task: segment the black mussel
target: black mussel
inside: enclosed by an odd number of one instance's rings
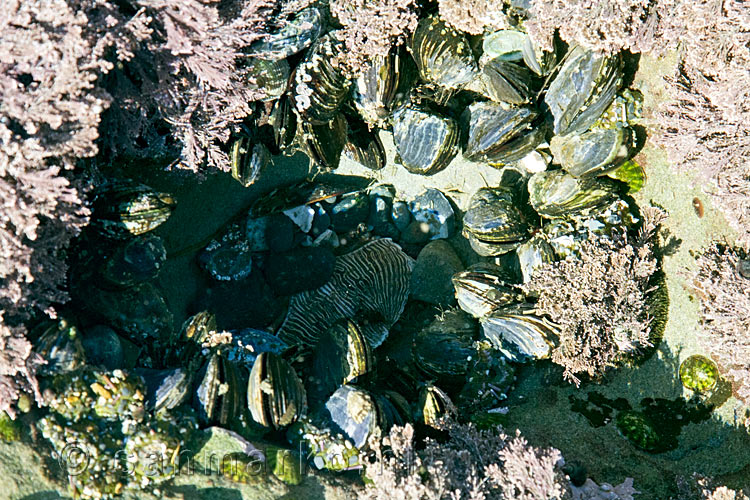
[[[393,116],[393,137],[400,161],[406,169],[413,173],[424,175],[432,175],[446,168],[458,152],[460,135],[458,125],[455,120],[409,106],[397,109]]]
[[[414,338],[412,353],[416,366],[430,378],[438,378],[453,381],[464,376],[469,362],[475,353],[473,345],[477,329],[476,322],[469,316],[461,310],[450,310],[437,317],[430,325],[420,331]]]
[[[529,201],[539,215],[549,218],[558,218],[574,216],[586,216],[609,205],[617,199],[617,182],[607,178],[577,178],[561,170],[537,172],[530,178],[528,183]]]
[[[210,355],[204,366],[198,374],[199,383],[194,393],[193,402],[197,410],[199,420],[202,424],[227,426],[234,423],[241,418],[244,408],[244,386],[239,369],[234,363],[230,362],[223,356],[215,352]]]
[[[548,358],[551,354],[552,348],[559,340],[559,331],[557,325],[545,318],[537,316],[534,312],[534,307],[530,304],[514,304],[499,308],[480,320],[484,337],[509,360],[521,362],[530,359],[541,359]]]
[[[341,154],[347,141],[347,124],[345,118],[340,114],[334,117],[330,122],[323,124],[314,124],[311,122],[303,121],[300,125],[301,137],[300,141],[304,152],[318,165],[324,168],[330,169],[334,169],[338,166]]]
[[[269,60],[258,58],[250,58],[245,63],[244,67],[246,80],[249,88],[257,93],[260,100],[267,101],[273,100],[279,98],[286,90],[288,85],[290,74],[290,68],[289,64],[285,59],[275,60]]]
[[[83,366],[86,362],[84,349],[77,328],[66,320],[63,319],[45,327],[33,349],[47,362],[36,370],[41,375],[55,375],[71,372]]]
[[[450,88],[461,88],[477,77],[478,69],[471,47],[462,33],[449,26],[435,15],[421,19],[412,36],[411,43],[411,51],[420,73],[421,78],[426,81]]]
[[[610,105],[623,80],[622,67],[622,58],[619,54],[610,56],[599,54],[576,45],[569,50],[561,62],[561,67],[547,89],[545,100],[554,118],[554,133],[560,135],[584,131],[590,128]]]
[[[376,56],[354,82],[354,103],[360,115],[369,126],[383,127],[387,124],[389,115],[400,90],[412,80],[415,72],[409,56],[402,50],[395,48],[386,56]]]
[[[297,116],[294,110],[294,107],[289,97],[284,95],[274,103],[268,118],[269,125],[272,127],[275,147],[274,154],[280,152],[284,154],[288,154],[292,152],[292,148],[297,131]]]
[[[187,371],[180,368],[159,370],[143,368],[139,368],[134,371],[138,375],[144,380],[146,389],[146,408],[157,413],[162,410],[169,410],[175,408],[187,400],[190,393],[193,379],[191,374]]]
[[[347,157],[371,170],[379,170],[385,167],[387,159],[385,149],[376,129],[370,130],[362,123],[358,123],[354,124],[350,122],[349,129],[348,140],[344,148],[344,153]]]
[[[166,260],[167,253],[161,238],[155,235],[145,235],[133,239],[118,247],[114,252],[105,262],[100,271],[101,276],[109,283],[115,286],[129,287],[155,278]]]
[[[481,76],[487,97],[497,102],[502,102],[519,105],[529,103],[535,95],[533,87],[533,76],[530,70],[523,66],[498,58],[483,63]]]
[[[323,24],[323,18],[321,12],[315,7],[308,7],[298,12],[292,20],[283,22],[281,29],[267,36],[250,47],[250,55],[266,59],[275,60],[284,59],[301,51],[310,45],[320,35]]]
[[[374,359],[372,355],[370,346],[360,327],[354,322],[348,319],[334,323],[319,339],[313,354],[313,376],[318,384],[324,389],[330,389],[329,396],[338,386],[356,381],[360,377],[372,371],[374,367]]]
[[[494,165],[501,165],[521,159],[536,148],[544,139],[544,130],[541,124],[534,123],[538,114],[530,107],[512,107],[503,103],[487,102],[476,102],[469,106],[460,117],[467,134],[466,145],[464,156],[468,159],[474,161],[484,161]]]
[[[296,69],[294,79],[294,99],[295,107],[304,120],[317,124],[326,124],[335,117],[344,102],[349,96],[352,83],[341,70],[333,66],[333,59],[344,47],[332,33],[320,39],[310,51],[305,59]]]
[[[550,148],[556,163],[560,164],[564,170],[576,177],[591,177],[604,174],[620,166],[630,156],[632,135],[630,128],[614,126],[609,128],[597,127],[581,134],[571,134],[553,137],[550,143]]]
[[[259,177],[264,169],[271,161],[271,154],[267,146],[261,142],[254,141],[250,137],[240,136],[232,142],[230,153],[231,171],[232,177],[246,187],[251,186]]]
[[[443,390],[434,385],[430,384],[422,388],[419,399],[417,419],[426,425],[435,429],[441,430],[445,429],[448,418],[455,417],[457,410],[450,398]]]
[[[148,186],[130,181],[112,181],[99,189],[92,202],[92,211],[91,224],[102,234],[112,238],[121,239],[145,233],[154,229],[166,221],[176,206],[176,201],[170,194],[158,192]]]
[[[291,424],[305,415],[307,408],[307,398],[304,386],[292,367],[279,356],[271,352],[264,352],[257,357],[250,374],[247,393],[247,403],[254,421],[266,427],[280,428]]]
[[[459,307],[476,318],[480,318],[488,315],[497,308],[523,300],[522,291],[512,281],[510,274],[505,272],[503,268],[489,264],[478,264],[453,276],[452,280]]]
[[[520,245],[516,250],[516,254],[519,262],[520,268],[524,283],[528,283],[532,278],[535,271],[543,266],[552,262],[555,260],[555,251],[549,243],[545,234],[540,233],[535,235],[529,240]]]
[[[511,189],[505,186],[493,188],[480,188],[472,197],[463,219],[464,225],[463,233],[469,240],[475,250],[482,255],[498,255],[512,250],[524,241],[530,237],[533,228],[528,215],[519,205],[518,198]],[[475,245],[474,242],[482,243],[485,245]]]

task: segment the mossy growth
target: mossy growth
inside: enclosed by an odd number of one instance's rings
[[[21,438],[22,432],[21,424],[16,420],[11,419],[5,412],[0,412],[0,439],[8,443],[17,441]]]
[[[708,357],[701,355],[693,355],[684,360],[680,366],[679,371],[680,380],[685,388],[697,393],[704,393],[713,389],[717,384],[719,380],[719,373],[717,365]]]

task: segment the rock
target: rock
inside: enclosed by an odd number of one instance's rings
[[[275,214],[268,217],[266,225],[265,234],[266,243],[269,250],[273,252],[285,252],[291,250],[294,246],[295,226],[291,219],[282,214]]]
[[[102,325],[97,325],[87,330],[82,340],[87,362],[92,365],[99,365],[103,366],[109,370],[119,369],[123,368],[123,349],[121,340],[117,334],[109,327]]]
[[[207,304],[206,308],[216,314],[217,327],[222,330],[250,327],[261,328],[272,322],[281,311],[279,301],[261,273],[256,269],[249,277],[244,280],[219,284],[208,291]]]
[[[427,244],[419,254],[411,277],[411,298],[432,304],[447,307],[456,304],[454,290],[451,279],[453,275],[463,269],[463,264],[448,242],[441,240],[436,240]]]
[[[328,229],[318,236],[312,243],[313,246],[320,246],[324,248],[331,250],[338,248],[340,244],[338,235],[330,229]]]
[[[303,205],[298,207],[284,211],[283,213],[304,233],[310,232],[315,214],[315,210],[309,205]]]
[[[361,223],[365,222],[369,214],[369,197],[363,192],[352,193],[342,196],[341,200],[333,206],[331,211],[332,225],[333,229],[338,233],[342,233],[350,231],[354,229]]]
[[[269,223],[270,217],[264,217],[256,218],[248,217],[245,223],[245,235],[251,252],[259,252],[268,250],[268,244],[266,238],[266,233]]]
[[[167,254],[162,239],[155,235],[149,234],[131,240],[119,247],[115,251],[102,267],[101,273],[104,278],[112,284],[127,287],[155,278],[166,259]]]
[[[409,210],[407,203],[401,201],[397,201],[392,204],[391,217],[392,221],[399,231],[404,231],[408,227],[412,220],[412,216]]]
[[[429,239],[441,239],[448,238],[455,233],[455,215],[452,204],[441,192],[435,189],[428,189],[416,197],[409,205],[409,209],[416,221],[427,223],[430,228],[430,232]]]
[[[412,221],[401,234],[401,238],[404,243],[412,245],[420,245],[425,243],[429,240],[432,233],[432,227],[428,224],[424,222]]]
[[[310,235],[315,238],[327,231],[331,225],[332,220],[330,215],[320,206],[318,206],[315,211],[315,215],[310,232]]]
[[[312,246],[295,249],[281,254],[270,254],[265,267],[265,276],[271,288],[279,295],[292,295],[299,292],[318,288],[327,282],[333,273],[335,262],[335,257],[331,251],[321,246]]]
[[[392,221],[391,217],[392,209],[392,199],[384,197],[370,195],[370,212],[368,220],[368,226],[375,235],[396,239],[399,237],[399,231]]]
[[[234,241],[214,241],[209,244],[201,256],[200,261],[206,271],[217,281],[235,281],[244,279],[248,277],[252,271],[253,265],[253,260],[247,240],[241,238]]]

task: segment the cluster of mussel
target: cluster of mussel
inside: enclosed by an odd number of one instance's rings
[[[68,319],[39,329],[35,348],[49,362],[40,373],[50,412],[39,426],[59,455],[73,442],[84,443],[97,465],[70,478],[78,494],[89,497],[117,494],[130,484],[147,487],[174,476],[180,452],[201,428],[221,426],[252,440],[288,441],[321,468],[344,470],[358,467],[369,438],[393,424],[411,422],[437,429],[450,414],[479,422],[501,420],[505,395],[514,381],[514,362],[548,357],[558,335],[554,322],[536,315],[532,297],[524,297],[521,287],[541,265],[576,253],[581,240],[610,234],[634,223],[631,208],[621,196],[629,186],[603,175],[623,176],[634,186],[633,165],[626,162],[633,152],[635,136],[629,124],[639,107],[636,94],[623,89],[623,57],[598,55],[573,46],[562,58],[537,50],[521,29],[501,30],[471,41],[433,15],[422,18],[410,41],[409,54],[396,48],[353,81],[330,64],[339,42],[314,4],[257,45],[248,65],[257,74],[253,84],[268,97],[255,119],[231,144],[232,174],[245,185],[253,184],[274,154],[302,149],[321,167],[336,168],[342,151],[372,170],[382,168],[387,160],[377,130],[391,128],[400,163],[411,172],[429,175],[444,169],[462,148],[465,158],[501,167],[518,161],[536,168],[505,176],[501,186],[482,188],[473,195],[462,220],[447,196],[434,188],[411,200],[400,200],[390,186],[360,189],[304,184],[264,195],[241,220],[235,220],[200,253],[199,263],[211,280],[204,308],[175,330],[173,316],[154,281],[167,256],[161,239],[149,232],[167,219],[176,205],[173,197],[133,182],[111,182],[101,188],[92,203],[92,222],[74,247],[70,286],[74,297]],[[479,260],[489,261],[457,273],[452,280],[459,307],[440,313],[412,300],[414,259],[429,241],[455,237],[458,225]],[[140,458],[154,451],[164,465],[155,476]]]

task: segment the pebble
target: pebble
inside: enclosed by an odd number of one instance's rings
[[[429,224],[431,231],[429,239],[441,239],[448,238],[455,232],[455,214],[452,206],[449,200],[439,191],[435,189],[428,189],[419,195],[409,204],[409,208],[415,220]]]
[[[418,255],[411,279],[411,294],[412,298],[435,305],[450,307],[456,303],[453,285],[451,279],[453,275],[463,269],[463,264],[449,243],[443,240],[436,240],[427,244]]]
[[[285,252],[290,250],[294,247],[295,227],[294,223],[289,218],[282,214],[274,214],[267,218],[265,233],[265,239],[269,250],[273,252]]]
[[[371,195],[370,200],[370,214],[368,220],[368,226],[375,235],[396,239],[398,238],[400,232],[391,220],[392,204],[392,199]]]
[[[269,256],[264,270],[266,278],[271,288],[278,294],[284,296],[318,288],[327,282],[333,273],[335,262],[334,254],[328,249],[321,246],[309,246],[295,249],[285,253],[273,254]]]
[[[323,233],[328,230],[331,225],[332,221],[331,217],[321,206],[317,206],[315,210],[315,215],[310,232],[310,235],[315,238]]]
[[[367,220],[369,213],[369,197],[364,193],[352,193],[342,196],[341,200],[333,206],[331,212],[332,226],[335,231],[339,233],[343,233],[353,230],[360,224]]]
[[[119,369],[123,368],[123,348],[119,336],[109,327],[102,325],[97,325],[87,330],[82,340],[82,344],[84,348],[87,362],[92,365],[100,365],[109,370]]]
[[[405,231],[406,229],[412,221],[412,216],[406,203],[402,201],[397,201],[392,204],[391,217],[394,224],[399,231]]]
[[[312,227],[313,220],[315,215],[315,211],[310,205],[303,205],[298,207],[284,211],[283,214],[287,216],[304,233],[309,232]]]
[[[430,225],[426,223],[417,221],[413,221],[401,232],[401,238],[404,243],[419,245],[426,243],[430,238],[432,231],[432,229]]]
[[[266,233],[269,222],[269,217],[252,218],[248,217],[245,224],[245,233],[249,248],[251,252],[260,252],[268,250],[268,244],[266,238]]]

